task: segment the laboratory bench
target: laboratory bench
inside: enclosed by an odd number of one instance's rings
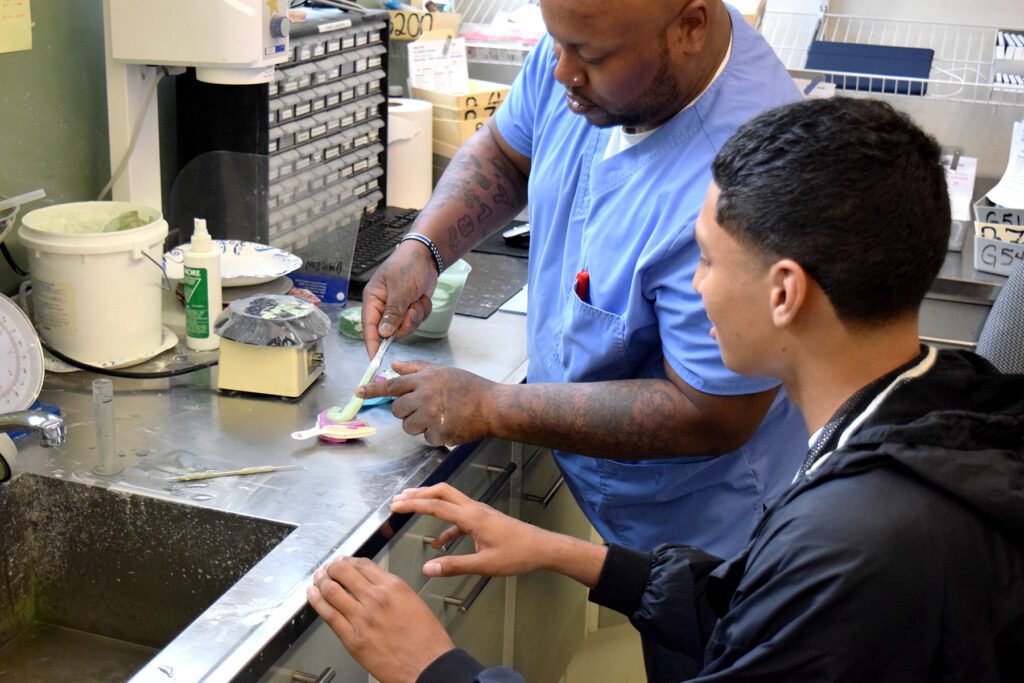
[[[397,542],[412,537],[402,518],[390,515],[389,499],[403,488],[446,480],[512,514],[520,510],[511,492],[520,492],[524,460],[534,460],[538,450],[495,440],[448,449],[428,445],[422,436],[407,435],[387,404],[365,408],[360,415],[379,432],[363,440],[344,443],[291,439],[291,432],[312,426],[321,410],[347,402],[368,361],[363,344],[336,332],[340,307],[326,306],[335,327],[325,340],[325,373],[298,400],[216,391],[216,367],[164,379],[113,379],[116,451],[122,472],[106,477],[95,474],[98,440],[90,385],[97,375],[84,372],[48,373],[39,400],[60,409],[69,431],[65,445],[45,449],[32,437],[22,440],[16,472],[114,491],[123,498],[157,499],[199,511],[212,511],[277,524],[284,538],[200,614],[192,614],[172,641],[153,649],[132,681],[272,680],[298,649],[294,641],[311,639],[309,625],[320,625],[321,652],[345,653],[308,606],[305,592],[314,571],[332,557],[355,555],[374,557],[414,585],[447,623],[466,613],[471,602],[506,601],[504,580],[480,583],[470,576],[460,598],[457,585],[430,586],[419,570],[431,549],[423,538],[439,533],[436,520],[414,520],[408,525],[418,540],[410,545]],[[456,316],[447,339],[408,338],[392,345],[390,359],[418,359],[467,370],[499,383],[518,383],[526,377],[525,317],[500,311],[485,319]],[[264,466],[296,466],[290,470],[189,482],[175,481],[180,474]],[[132,371],[157,371],[210,356],[190,352],[182,344]],[[504,638],[487,638],[496,642],[479,646],[501,658]],[[95,572],[92,582],[129,581],[133,578]],[[228,537],[216,543],[244,543],[246,539]],[[464,629],[466,638],[483,631],[474,626]],[[223,546],[210,550],[222,557]],[[468,552],[469,541],[456,550]]]

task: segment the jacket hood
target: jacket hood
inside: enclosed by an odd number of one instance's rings
[[[931,365],[918,376],[899,382],[812,479],[842,476],[871,467],[891,465],[894,460],[934,486],[978,511],[1014,538],[1024,541],[1024,375],[1004,375],[976,354],[962,351],[941,351],[921,361]]]

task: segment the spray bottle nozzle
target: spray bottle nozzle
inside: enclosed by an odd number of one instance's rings
[[[190,243],[191,250],[196,252],[207,251],[212,248],[212,241],[206,225],[206,220],[201,218],[194,218],[194,231]]]

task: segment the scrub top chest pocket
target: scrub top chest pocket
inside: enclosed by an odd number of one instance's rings
[[[632,372],[626,351],[625,326],[621,317],[603,310],[582,299],[581,295],[592,301],[595,274],[588,272],[586,288],[581,287],[578,275],[565,284],[563,289],[562,330],[556,344],[558,360],[567,381],[587,381],[620,379],[632,377]]]

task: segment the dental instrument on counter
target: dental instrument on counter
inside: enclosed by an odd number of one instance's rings
[[[186,474],[172,479],[171,481],[181,482],[202,480],[230,476],[240,476],[267,473],[281,471],[306,469],[304,467],[293,465],[287,465],[283,466],[260,466],[244,468],[233,470],[214,472],[206,472]]]

